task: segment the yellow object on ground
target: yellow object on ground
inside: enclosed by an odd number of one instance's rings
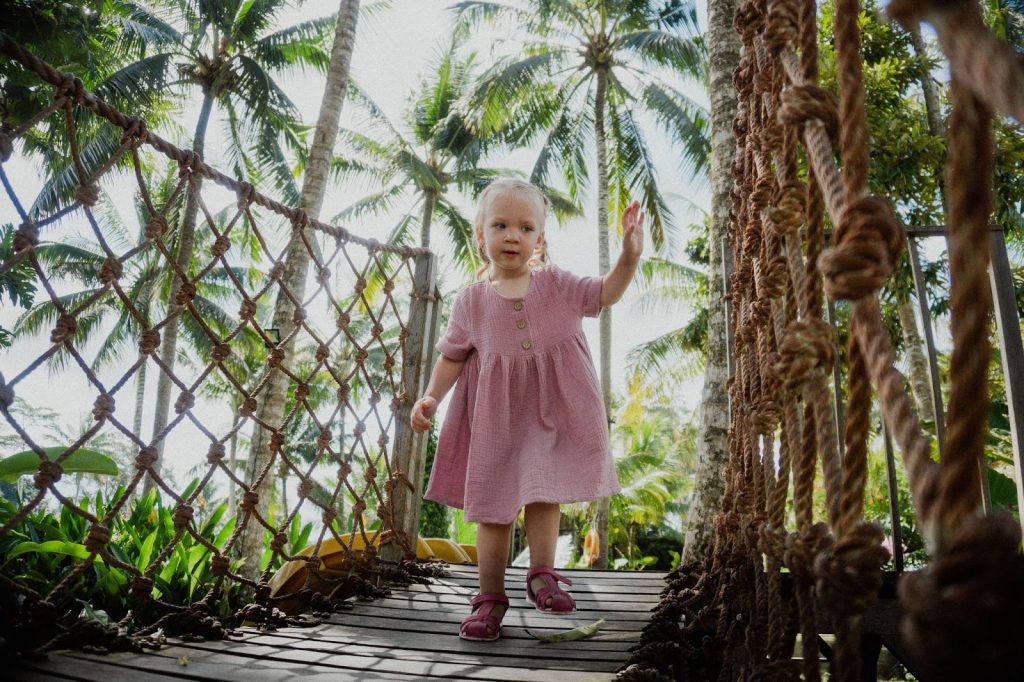
[[[450,540],[445,538],[426,538],[425,541],[433,552],[436,558],[452,563],[461,564],[475,563],[461,546]]]
[[[478,563],[478,559],[476,546],[472,544],[461,544],[460,546],[466,553],[469,557],[471,563],[476,564]]]

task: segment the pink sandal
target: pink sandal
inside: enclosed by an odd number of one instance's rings
[[[537,566],[529,570],[526,577],[526,600],[542,613],[568,614],[576,612],[576,605],[572,596],[557,585],[559,581],[571,587],[572,581],[557,573],[549,567]],[[535,576],[541,578],[545,584],[535,595],[533,591],[532,580]],[[551,603],[550,607],[544,606],[550,597]]]
[[[475,641],[494,641],[499,639],[502,619],[493,615],[494,604],[500,604],[506,606],[506,614],[509,604],[509,599],[505,594],[480,594],[473,598],[470,603],[473,608],[480,606],[463,620],[460,627],[460,639]]]

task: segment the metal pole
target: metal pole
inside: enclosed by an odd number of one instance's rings
[[[883,418],[881,425],[885,450],[887,477],[887,484],[892,531],[891,540],[893,548],[893,557],[894,567],[897,574],[903,573],[904,567],[904,561],[900,509],[893,444],[889,430]]]
[[[994,309],[1000,343],[1013,454],[1014,474],[1018,506],[1024,509],[1024,347],[1021,336],[1021,324],[1016,306],[1015,291],[1003,233],[1001,229],[993,231],[990,278]],[[1024,529],[1024,513],[1020,513],[1020,520]]]
[[[935,426],[940,455],[944,450],[945,436],[945,418],[940,379],[932,322],[928,305],[927,292],[916,238],[908,234],[907,239],[914,284],[927,347],[932,398],[935,411]]]

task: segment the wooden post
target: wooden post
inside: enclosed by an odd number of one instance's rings
[[[397,409],[392,469],[397,476],[392,493],[395,529],[409,539],[408,553],[398,541],[382,545],[380,558],[390,561],[414,559],[422,497],[422,485],[427,439],[426,433],[415,435],[409,424],[412,405],[421,395],[429,378],[433,363],[433,346],[440,317],[440,302],[436,287],[437,259],[434,254],[417,255],[413,285],[413,296],[409,307],[408,336],[405,342],[402,388],[406,398]]]
[[[1014,294],[1015,290],[1007,254],[1003,231],[999,229],[993,231],[990,276],[994,310],[1000,342],[1002,363],[1011,434],[1016,490],[1018,506],[1024,508],[1024,347],[1022,343],[1020,323]],[[1021,523],[1024,528],[1024,514],[1020,514]]]
[[[893,445],[890,432],[883,417],[881,425],[885,450],[887,478],[887,487],[892,529],[891,539],[894,568],[897,574],[901,574],[904,570],[904,558],[903,551],[901,519],[896,472],[896,465]]]

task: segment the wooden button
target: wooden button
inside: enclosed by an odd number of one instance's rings
[[[523,303],[521,302],[517,302],[513,305],[513,309],[517,311],[521,311],[523,308]]]
[[[531,342],[528,340],[524,340],[521,345],[524,350],[529,350],[532,346]]]
[[[521,319],[517,321],[516,325],[518,329],[524,329],[526,326],[526,321]]]

